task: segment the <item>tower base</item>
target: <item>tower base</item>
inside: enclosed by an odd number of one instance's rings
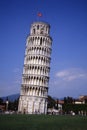
[[[47,112],[47,98],[46,97],[42,97],[30,96],[32,97],[28,96],[21,95],[19,99],[18,113],[19,112],[23,114],[46,114]]]

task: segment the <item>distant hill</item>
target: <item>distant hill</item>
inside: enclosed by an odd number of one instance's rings
[[[10,95],[3,97],[1,97],[5,102],[7,98],[7,96],[9,101],[13,101],[19,98],[20,94],[19,93],[17,94]]]

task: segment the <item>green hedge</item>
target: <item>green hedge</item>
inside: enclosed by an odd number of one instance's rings
[[[75,112],[76,114],[80,111],[82,111],[87,112],[87,104],[63,104],[63,111],[67,113],[69,113],[71,111]]]

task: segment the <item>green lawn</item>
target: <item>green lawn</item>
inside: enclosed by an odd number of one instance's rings
[[[56,116],[52,115],[0,115],[0,130],[87,130],[87,117],[81,116],[60,116],[54,115]]]

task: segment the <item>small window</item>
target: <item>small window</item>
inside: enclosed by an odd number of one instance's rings
[[[39,25],[37,25],[37,29],[39,29]]]
[[[40,33],[43,34],[43,30],[42,29]]]
[[[47,26],[46,28],[46,32],[48,30]]]
[[[41,29],[40,33],[43,34],[44,32],[44,28],[41,28]]]

